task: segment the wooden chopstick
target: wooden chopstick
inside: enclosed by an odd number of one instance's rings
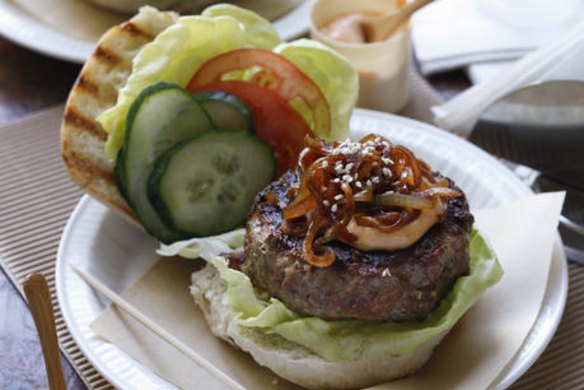
[[[47,282],[44,276],[39,273],[35,273],[26,277],[23,287],[34,321],[39,336],[46,368],[49,385],[50,390],[66,390],[67,388],[63,372],[52,303]]]
[[[70,265],[76,273],[90,285],[94,289],[106,297],[117,306],[125,311],[138,321],[175,348],[184,354],[202,368],[231,387],[236,389],[245,390],[243,386],[225,374],[215,366],[190,348],[159,325],[146,316],[137,308],[89,274],[74,265]]]

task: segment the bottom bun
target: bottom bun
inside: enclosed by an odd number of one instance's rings
[[[382,359],[364,359],[341,362],[329,362],[305,348],[278,335],[264,333],[256,328],[245,327],[238,324],[235,313],[228,304],[224,303],[222,298],[227,286],[213,265],[207,264],[203,269],[193,274],[191,292],[197,305],[201,308],[212,331],[215,335],[251,354],[255,361],[268,368],[281,377],[304,387],[312,389],[353,389],[366,387],[385,382],[410,374],[417,370],[428,360],[434,348],[444,337],[445,333],[432,339],[410,354]]]

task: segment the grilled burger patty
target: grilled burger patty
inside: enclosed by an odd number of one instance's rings
[[[423,319],[438,306],[439,302],[447,295],[456,279],[469,271],[468,237],[473,221],[464,194],[448,201],[446,221],[435,224],[421,239],[407,249],[395,251],[362,251],[336,241],[325,244],[336,253],[336,259],[332,266],[322,268],[311,266],[302,257],[303,238],[284,234],[282,230],[283,219],[281,207],[286,205],[276,205],[266,199],[266,194],[271,192],[281,200],[287,199],[286,194],[291,185],[298,182],[297,173],[290,171],[259,193],[251,210],[246,229],[245,254],[239,265],[240,269],[248,275],[256,287],[266,290],[270,295],[279,299],[290,309],[296,312],[329,320],[339,320],[343,319],[409,321]],[[450,188],[458,188],[450,181]]]

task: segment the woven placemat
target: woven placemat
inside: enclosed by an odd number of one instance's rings
[[[23,296],[22,283],[25,277],[32,273],[42,273],[48,281],[54,307],[57,330],[62,352],[89,388],[102,390],[114,388],[95,369],[88,361],[79,349],[69,332],[62,317],[56,296],[55,285],[55,262],[58,245],[65,224],[82,193],[70,180],[64,168],[60,152],[59,131],[63,110],[62,106],[33,115],[22,121],[0,128],[0,264]]]
[[[58,245],[63,228],[82,192],[70,182],[64,169],[60,155],[58,133],[63,107],[56,107],[0,129],[0,240],[0,263],[19,290],[25,276],[34,272],[42,272],[48,280],[56,310],[57,328],[62,351],[88,387],[92,389],[108,389],[112,387],[92,366],[78,348],[62,319],[55,293],[54,265]],[[565,314],[556,335],[543,355],[533,366],[512,388],[516,390],[539,389],[584,389],[584,339],[582,335],[584,316],[584,305],[579,298],[584,292],[584,268],[575,264],[569,264],[570,286]]]

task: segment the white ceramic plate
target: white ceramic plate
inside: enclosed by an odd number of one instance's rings
[[[73,38],[43,23],[20,8],[9,0],[0,0],[0,34],[18,44],[51,57],[82,64],[90,56],[94,49],[95,42]],[[306,0],[289,13],[273,22],[282,39],[289,40],[298,37],[308,31],[310,0]]]
[[[84,282],[68,265],[73,264],[87,271],[119,294],[135,282],[158,259],[154,251],[157,245],[155,241],[138,228],[119,218],[116,214],[86,195],[80,202],[70,218],[63,234],[57,257],[56,281],[58,298],[64,318],[74,338],[82,350],[95,367],[118,388],[166,388],[171,386],[113,345],[97,337],[88,326],[102,311],[107,303]],[[357,109],[352,121],[353,135],[358,138],[374,131],[409,147],[436,169],[453,178],[466,191],[471,207],[476,209],[500,205],[530,195],[530,190],[499,162],[478,148],[450,134],[429,125],[393,115]],[[498,388],[505,388],[521,376],[543,351],[553,336],[561,318],[566,299],[568,283],[566,260],[558,237],[554,253],[544,303],[535,325],[519,353],[498,380]]]

